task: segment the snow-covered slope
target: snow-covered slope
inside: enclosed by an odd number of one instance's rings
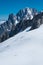
[[[28,31],[28,29],[27,29],[24,31],[18,34],[11,38],[6,41],[4,41],[4,42],[0,44],[0,65],[43,65],[43,25],[41,25],[40,28],[36,29],[32,31]]]

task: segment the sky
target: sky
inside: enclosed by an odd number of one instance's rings
[[[9,14],[12,13],[16,14],[19,10],[26,7],[33,8],[37,9],[38,11],[43,10],[43,0],[0,0],[0,19],[7,19]]]

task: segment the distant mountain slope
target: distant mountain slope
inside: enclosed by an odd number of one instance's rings
[[[0,23],[0,25],[6,22],[5,20],[1,20]]]
[[[20,33],[5,41],[1,44],[0,45],[0,65],[43,65],[43,26],[42,24],[39,28],[31,31],[27,31],[30,29],[28,28],[24,31]]]

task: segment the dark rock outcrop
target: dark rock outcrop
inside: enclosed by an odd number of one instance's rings
[[[39,27],[40,27],[41,24],[43,24],[43,12],[40,13],[33,18],[32,22],[33,22],[31,30],[35,29]]]

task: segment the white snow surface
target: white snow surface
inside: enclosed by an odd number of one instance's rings
[[[0,43],[0,65],[43,65],[43,25],[41,25],[40,28],[30,31],[29,32],[27,28],[26,30],[22,32],[7,40],[2,43]]]

